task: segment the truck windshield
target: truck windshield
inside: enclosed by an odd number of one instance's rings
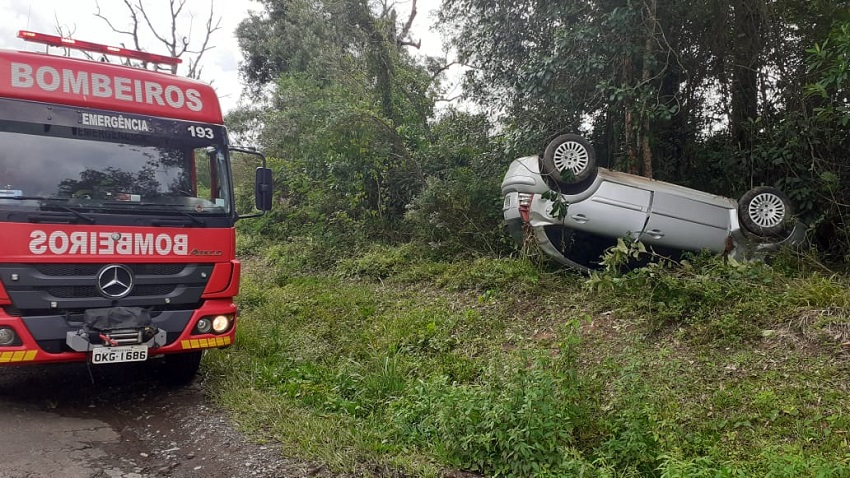
[[[224,129],[220,126],[170,121],[165,126],[117,115],[89,115],[77,113],[80,119],[75,126],[41,122],[37,123],[0,119],[0,209],[69,211],[80,217],[91,218],[80,214],[141,214],[190,216],[195,223],[203,224],[204,217],[229,216],[232,208],[227,159],[224,144]],[[126,130],[109,129],[96,126],[121,126],[126,121]],[[93,123],[95,127],[78,126]]]

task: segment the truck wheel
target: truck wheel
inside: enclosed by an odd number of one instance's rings
[[[745,193],[738,202],[738,213],[741,223],[746,230],[760,237],[773,237],[781,235],[785,231],[786,226],[793,214],[790,202],[785,194],[773,187],[756,187]]]
[[[578,183],[594,175],[597,169],[597,165],[594,148],[581,136],[573,134],[565,134],[557,137],[549,143],[544,152],[542,163],[543,172],[561,184],[569,185]]]
[[[181,386],[189,384],[195,376],[199,368],[204,351],[196,351],[194,352],[168,354],[163,357],[164,361],[163,368],[159,371],[162,381],[167,384],[173,386]]]

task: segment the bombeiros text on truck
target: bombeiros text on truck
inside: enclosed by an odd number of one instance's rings
[[[88,361],[97,364],[164,360],[166,365],[155,370],[170,382],[185,383],[195,375],[205,349],[226,347],[234,342],[237,314],[234,298],[239,288],[240,264],[235,255],[235,221],[260,215],[271,208],[272,176],[263,156],[253,150],[229,146],[218,99],[210,85],[157,71],[158,65],[179,63],[180,59],[22,30],[18,37],[52,47],[78,49],[127,62],[135,61],[154,69],[31,52],[0,50],[0,218],[3,233],[0,248],[0,365]],[[252,173],[254,197],[252,211],[237,211],[237,197],[243,197],[244,171]]]

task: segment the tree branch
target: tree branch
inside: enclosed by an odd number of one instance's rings
[[[206,22],[206,29],[201,46],[197,49],[190,48],[194,24],[194,15],[190,15],[189,30],[187,35],[181,36],[178,31],[178,20],[186,5],[186,0],[169,0],[169,11],[171,18],[168,34],[164,34],[156,28],[145,7],[144,0],[136,0],[135,4],[129,0],[122,0],[129,12],[132,22],[132,30],[123,30],[118,28],[102,13],[100,5],[96,2],[97,10],[95,16],[104,20],[114,32],[132,37],[136,51],[147,51],[140,46],[139,27],[143,22],[156,40],[164,46],[172,57],[181,58],[188,53],[196,56],[188,61],[188,77],[197,79],[201,74],[200,61],[206,51],[215,47],[208,45],[212,34],[221,29],[222,18],[220,16],[215,22],[214,0],[210,0],[210,9],[209,16]],[[169,69],[173,75],[177,73],[177,65],[172,65]],[[149,62],[142,61],[142,66],[147,69]]]
[[[412,24],[417,14],[417,10],[416,6],[417,0],[412,0],[411,10],[407,21],[403,27],[397,38],[400,41],[405,38],[409,35]]]
[[[110,20],[101,13],[101,8],[98,1],[96,1],[96,6],[97,10],[95,16],[104,20],[111,29],[115,32],[121,34],[129,35],[136,39],[137,39],[137,29],[135,28],[138,24],[135,13],[135,11],[131,5],[127,0],[123,0],[125,4],[130,11],[131,18],[133,18],[134,22],[134,29],[130,31],[121,30],[115,27]]]
[[[140,45],[138,32],[139,20],[136,12],[129,0],[123,0],[123,2],[128,9],[132,22],[132,30],[128,31],[122,30],[115,27],[110,20],[101,13],[101,9],[98,2],[96,0],[96,5],[97,11],[94,16],[103,19],[114,32],[130,36],[132,38],[134,46],[137,51],[142,51],[141,45]],[[133,64],[129,59],[121,60],[121,63],[130,66]],[[142,67],[147,69],[148,63],[147,61],[142,61]]]
[[[401,31],[396,36],[396,44],[398,48],[405,46],[411,46],[417,49],[421,48],[421,40],[415,41],[410,37],[410,33],[412,26],[412,24],[417,14],[417,0],[410,0],[412,1],[410,13],[406,22],[403,26]]]
[[[434,81],[441,74],[445,72],[453,66],[460,64],[456,61],[452,61],[439,67],[438,69],[434,70],[431,76],[431,80]]]
[[[197,54],[193,61],[190,61],[188,77],[193,78],[199,78],[201,71],[197,68],[203,55],[206,51],[215,48],[208,46],[208,43],[212,33],[221,29],[221,25],[222,17],[219,17],[214,27],[212,23],[214,16],[214,7],[212,1],[210,4],[210,12],[206,24],[206,33],[203,41],[201,45],[200,50],[196,51],[188,50],[188,41],[185,43],[186,51]],[[190,37],[191,35],[191,28],[190,30]]]
[[[463,94],[459,94],[453,97],[443,98],[438,98],[434,101],[439,102],[444,102],[451,103],[455,101],[463,98]]]

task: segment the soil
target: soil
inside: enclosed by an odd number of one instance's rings
[[[84,364],[63,364],[46,366],[0,367],[0,440],[8,445],[0,447],[0,478],[16,478],[49,476],[75,478],[211,477],[216,478],[338,476],[317,465],[284,457],[285,450],[277,443],[257,443],[238,431],[224,412],[216,408],[204,394],[202,378],[182,388],[169,387],[151,379],[151,364],[89,367]]]

